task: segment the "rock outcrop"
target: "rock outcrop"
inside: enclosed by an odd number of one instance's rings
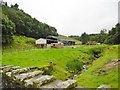
[[[49,88],[52,90],[56,89],[56,90],[61,88],[62,89],[66,90],[66,89],[70,90],[68,89],[72,89],[76,87],[77,85],[77,84],[76,80],[71,80],[71,79],[64,81],[60,80],[56,80],[55,76],[45,75],[43,75],[43,71],[42,71],[38,69],[35,69],[39,67],[25,68],[21,68],[18,66],[6,65],[8,66],[2,65],[4,66],[0,66],[0,76],[2,79],[0,83],[0,85],[1,89],[8,88],[38,88],[42,90],[42,89]]]

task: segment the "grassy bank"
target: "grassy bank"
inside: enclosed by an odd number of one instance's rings
[[[92,65],[89,68],[89,69],[78,76],[77,76],[76,80],[78,81],[78,85],[81,86],[88,88],[95,88],[101,85],[101,84],[105,84],[109,85],[113,88],[117,88],[118,86],[118,62],[117,65],[112,65],[114,59],[115,60],[117,58],[120,58],[120,57],[118,57],[118,47],[117,45],[115,46],[109,46],[104,50],[103,55],[103,56],[94,61]]]
[[[26,50],[37,49],[35,45],[35,39],[34,38],[30,38],[23,36],[13,36],[13,40],[14,39],[12,43],[12,44],[5,46],[7,45],[2,46],[2,52],[5,53],[12,53],[10,52],[14,53],[13,52],[25,51]]]

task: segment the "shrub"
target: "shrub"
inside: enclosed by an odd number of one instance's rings
[[[76,60],[74,60],[67,62],[67,64],[66,65],[69,72],[76,72],[81,70],[83,65],[81,61],[80,63],[80,61],[75,59]]]
[[[53,62],[49,62],[49,65],[46,66],[42,68],[42,72],[43,71],[45,72],[42,74],[49,75],[50,75],[53,70],[55,65],[57,64]]]
[[[100,57],[102,52],[103,52],[103,48],[96,48],[92,50],[92,52],[95,58],[99,58]]]

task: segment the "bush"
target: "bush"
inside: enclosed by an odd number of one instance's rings
[[[47,75],[51,75],[52,70],[53,72],[54,66],[57,64],[53,62],[49,62],[49,65],[46,66],[42,68],[42,72],[43,71],[45,72],[43,74]]]
[[[102,52],[103,52],[103,48],[96,48],[92,50],[92,52],[95,58],[99,58],[100,57]]]
[[[80,61],[75,59],[76,60],[74,60],[67,62],[67,64],[66,65],[69,72],[76,72],[81,70],[83,65],[81,61],[80,63]]]

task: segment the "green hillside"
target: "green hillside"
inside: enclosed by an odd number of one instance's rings
[[[68,37],[64,35],[59,34],[57,37],[59,38],[68,39],[66,40],[71,40],[75,41],[76,44],[81,44],[81,41],[77,40],[73,38]]]
[[[23,51],[30,50],[38,48],[35,46],[35,40],[37,40],[33,38],[29,38],[24,36],[13,36],[13,42],[11,44],[2,46],[2,52],[4,53],[8,53],[12,52],[10,53],[15,52]]]
[[[3,38],[2,42],[3,44],[7,44],[12,43],[13,39],[13,35],[21,35],[29,37],[35,38],[37,39],[41,37],[42,38],[44,38],[49,35],[57,36],[58,35],[57,30],[56,28],[49,25],[45,23],[43,23],[39,21],[35,18],[33,18],[28,14],[23,11],[24,10],[19,9],[18,5],[17,4],[13,5],[10,7],[3,3],[2,8],[2,18],[0,18],[2,21],[2,23],[0,24],[2,27],[2,40]]]
[[[118,86],[118,74],[117,69],[118,71],[117,65],[111,69],[110,70],[105,68],[106,65],[112,62],[110,61],[118,58],[118,45],[111,46],[103,45],[99,45],[87,46],[83,45],[72,49],[74,48],[67,47],[69,48],[55,49],[37,49],[29,51],[20,52],[8,53],[3,53],[2,58],[3,56],[3,60],[2,63],[6,65],[17,65],[23,67],[30,67],[34,66],[43,67],[47,66],[51,62],[52,62],[56,65],[54,66],[52,71],[49,71],[49,69],[47,69],[48,73],[55,76],[59,79],[65,80],[66,79],[67,79],[75,73],[82,69],[82,68],[77,66],[82,64],[79,63],[86,64],[88,68],[89,69],[76,77],[78,78],[74,78],[77,80],[79,86],[81,86],[89,88],[97,88],[99,85],[104,84],[110,85],[113,88],[117,88]],[[99,72],[100,72],[100,74],[96,73]],[[109,78],[111,79],[108,79]]]
[[[109,46],[106,48],[105,49],[103,53],[102,57],[101,57],[94,61],[92,65],[89,66],[88,70],[77,76],[76,80],[78,80],[78,85],[88,88],[95,88],[103,84],[105,84],[109,85],[113,88],[117,88],[118,86],[118,75],[119,77],[118,70],[118,58],[120,58],[120,56],[118,56],[118,47],[117,45],[115,46]]]
[[[9,52],[7,53],[12,52],[24,51],[27,50],[38,49],[35,44],[36,39],[34,38],[32,38],[24,36],[18,36],[14,35],[13,38],[13,39],[12,43],[7,45],[3,45],[2,49],[3,48],[2,52],[3,50],[3,53]],[[58,35],[59,38],[63,38],[69,40],[73,40],[78,44],[80,44],[80,41],[73,39],[63,35]]]

